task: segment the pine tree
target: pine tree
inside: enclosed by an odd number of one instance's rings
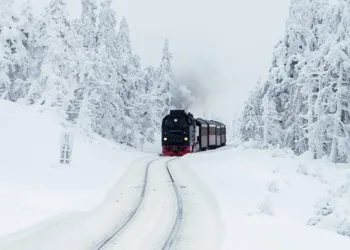
[[[111,57],[115,58],[117,56],[117,52],[115,47],[116,35],[116,15],[115,11],[111,9],[111,0],[103,0],[101,3],[101,7],[99,15],[99,21],[97,39],[96,38],[99,53],[108,53]]]
[[[136,105],[137,105],[136,109],[139,110],[138,116],[140,119],[140,131],[141,135],[144,135],[147,140],[154,143],[154,135],[155,131],[159,131],[161,123],[161,117],[157,114],[158,110],[154,107],[158,104],[159,98],[156,86],[157,86],[156,78],[155,74],[155,70],[153,66],[149,66],[145,68],[142,76],[143,80],[143,85],[140,90],[139,100]]]
[[[262,89],[260,84],[257,84],[254,91],[251,92],[249,97],[245,104],[242,114],[240,118],[240,125],[239,134],[242,141],[248,141],[251,139],[261,143],[263,142],[263,126],[262,113],[263,113],[261,104],[262,100],[261,93]]]
[[[19,29],[21,33],[21,39],[23,45],[27,51],[28,55],[27,59],[25,62],[25,67],[23,73],[23,79],[17,81],[16,87],[19,89],[19,93],[17,101],[25,103],[25,98],[29,91],[30,87],[38,76],[40,71],[38,70],[39,66],[37,63],[36,53],[37,45],[36,41],[37,41],[36,33],[37,31],[31,3],[31,0],[27,0],[23,6],[22,11],[19,22]]]
[[[285,122],[285,126],[286,128],[284,132],[283,141],[282,145],[293,150],[298,156],[308,150],[308,144],[306,131],[307,121],[303,116],[305,112],[304,101],[303,95],[300,92],[301,87],[297,86],[297,91],[294,96],[291,103],[290,107],[291,109],[287,118]]]
[[[174,96],[174,74],[172,70],[172,66],[171,62],[173,57],[169,49],[169,42],[166,38],[164,45],[162,59],[159,68],[156,69],[156,88],[155,92],[158,98],[156,109],[158,110],[158,117],[163,117],[168,114],[171,109],[175,109],[175,106],[173,98]]]
[[[170,109],[178,107],[185,108],[190,98],[189,90],[175,82],[171,66],[172,55],[169,51],[167,39],[163,51],[162,61],[158,67],[148,66],[144,72],[141,68],[140,58],[132,52],[128,23],[125,17],[121,20],[118,32],[116,32],[116,19],[115,12],[111,7],[111,0],[102,0],[99,15],[96,15],[97,6],[95,0],[81,0],[82,6],[82,14],[80,19],[69,21],[65,0],[51,0],[44,14],[38,17],[33,17],[30,0],[26,0],[21,16],[17,17],[12,10],[12,0],[2,0],[0,6],[0,98],[32,105],[38,105],[42,110],[53,109],[60,115],[64,124],[71,123],[88,135],[96,133],[108,139],[135,147],[137,138],[143,138],[153,143],[155,130],[159,130],[161,119]]]
[[[82,129],[88,134],[95,132],[96,128],[95,123],[97,123],[96,109],[96,101],[98,98],[97,90],[99,85],[98,75],[99,57],[96,50],[97,42],[97,16],[95,12],[97,8],[96,1],[94,0],[82,0],[82,14],[80,19],[74,22],[72,28],[78,35],[74,46],[77,54],[77,65],[78,73],[76,76],[77,85],[74,91],[74,99],[71,105],[71,112],[78,114],[75,121],[76,125]]]
[[[149,66],[147,67],[146,67],[143,73],[144,84],[144,89],[146,94],[150,93],[150,95],[152,90],[153,92],[154,88],[156,79],[155,78],[155,70],[153,66]]]
[[[124,115],[126,111],[122,97],[123,93],[122,76],[118,59],[118,52],[116,46],[116,20],[115,13],[111,8],[111,0],[104,0],[101,4],[101,9],[99,15],[99,23],[97,37],[97,49],[96,69],[94,74],[98,81],[95,87],[97,89],[96,94],[100,100],[96,108],[96,116],[97,121],[96,132],[105,137],[121,143],[129,143],[129,136],[132,132],[127,126],[130,122],[129,118]]]
[[[263,100],[263,113],[262,117],[263,127],[263,147],[266,147],[270,144],[275,145],[281,144],[282,138],[281,127],[280,129],[279,122],[280,122],[274,101],[269,99],[268,95],[266,95]]]
[[[329,155],[330,159],[335,162],[346,162],[349,151],[349,146],[346,145],[347,135],[350,131],[348,130],[349,102],[350,84],[348,80],[350,77],[350,63],[349,54],[350,48],[349,44],[350,38],[350,32],[348,28],[350,24],[350,9],[346,1],[341,1],[332,9],[333,15],[333,19],[330,20],[331,24],[335,25],[334,30],[333,44],[329,46],[330,49],[325,58],[326,64],[328,71],[328,78],[332,86],[333,95],[329,96],[328,102],[331,104],[332,108],[329,116],[332,116],[332,124],[328,131],[328,136],[332,139]]]
[[[96,95],[96,92],[90,92],[86,91],[83,96],[80,104],[79,111],[78,119],[76,124],[78,128],[83,129],[81,130],[89,136],[90,136],[95,132],[96,128],[96,124],[93,123],[97,121],[97,118],[95,112],[95,108],[97,105],[99,100],[98,99],[98,95]]]
[[[257,108],[252,108],[264,99],[263,124],[264,145],[272,143],[270,131],[275,133],[281,130],[283,135],[282,146],[293,149],[295,153],[301,154],[308,150],[313,154],[314,158],[320,158],[326,155],[334,162],[347,162],[350,151],[349,143],[350,125],[349,105],[350,91],[350,85],[348,81],[350,72],[349,47],[350,34],[348,30],[350,23],[350,10],[347,1],[341,0],[331,4],[326,0],[292,0],[289,17],[286,26],[286,35],[284,40],[278,43],[275,49],[273,63],[267,80],[262,88],[258,88],[247,103],[243,115],[242,131],[241,135],[243,139],[252,138],[256,139],[256,133],[250,132],[258,127],[253,124],[258,124],[259,113]],[[281,119],[272,119],[276,117]]]
[[[131,145],[135,145],[135,131],[139,132],[140,129],[134,121],[137,121],[138,117],[137,111],[135,108],[137,99],[141,93],[141,86],[144,85],[141,73],[140,65],[138,56],[134,55],[132,51],[129,30],[128,24],[126,18],[123,18],[121,21],[118,33],[117,34],[116,43],[118,63],[120,68],[120,72],[122,79],[122,98],[124,102],[124,106],[125,114],[127,121],[129,121],[127,125],[130,130],[127,136],[127,140]]]
[[[46,9],[46,13],[41,19],[39,23],[38,45],[39,49],[36,51],[41,54],[40,67],[41,71],[37,81],[31,87],[27,98],[29,103],[36,103],[42,105],[47,108],[54,107],[63,118],[68,119],[67,112],[71,102],[74,98],[74,89],[76,88],[75,75],[74,73],[76,68],[75,53],[72,43],[74,40],[74,33],[72,32],[70,23],[67,18],[66,3],[62,0],[52,0]]]
[[[23,46],[22,35],[19,26],[19,18],[14,13],[12,9],[13,0],[0,1],[0,98],[12,101],[16,101],[24,95],[24,91],[22,89],[23,84],[27,77],[29,56],[27,49]]]
[[[82,6],[82,12],[81,19],[80,32],[79,32],[83,37],[83,44],[85,48],[91,49],[95,48],[96,44],[96,28],[97,16],[95,12],[97,8],[96,1],[97,0],[81,0]]]

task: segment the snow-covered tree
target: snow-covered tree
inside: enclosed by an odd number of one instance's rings
[[[175,104],[173,99],[174,97],[174,74],[172,68],[172,60],[173,56],[169,50],[169,43],[167,38],[164,45],[162,57],[160,65],[156,70],[155,74],[156,80],[156,84],[153,91],[158,96],[158,100],[156,104],[157,114],[161,118],[170,112],[168,111],[175,108]]]
[[[159,66],[149,66],[142,70],[139,57],[133,53],[130,38],[130,32],[126,18],[122,18],[117,32],[117,24],[115,11],[111,7],[112,0],[101,0],[98,16],[96,13],[97,9],[96,0],[81,0],[82,6],[82,17],[73,21],[69,18],[64,0],[51,0],[44,14],[38,17],[33,16],[30,0],[26,0],[21,15],[17,17],[12,10],[13,0],[2,0],[0,4],[0,98],[38,106],[43,110],[48,109],[55,109],[65,123],[69,122],[89,135],[96,133],[106,138],[132,146],[137,144],[137,137],[153,142],[155,130],[159,130],[162,116],[171,108],[175,108],[174,100],[183,105],[188,104],[189,94],[186,88],[174,84],[174,75],[171,68],[172,55],[169,51],[167,40],[163,52],[163,56]]]
[[[82,10],[80,30],[79,32],[83,37],[84,39],[83,44],[85,48],[93,49],[96,45],[96,38],[97,40],[96,34],[96,30],[97,16],[95,12],[97,8],[96,1],[97,0],[81,0],[82,6]]]
[[[13,0],[5,0],[0,2],[0,97],[7,100],[16,101],[25,95],[23,87],[28,74],[28,63],[30,59],[28,51],[24,45],[24,40],[19,25],[19,17],[16,16],[12,9]]]
[[[134,141],[135,136],[134,132],[138,130],[137,125],[132,121],[136,121],[138,116],[137,111],[135,107],[139,93],[140,95],[141,86],[144,85],[143,82],[141,70],[138,56],[134,55],[132,51],[128,24],[126,18],[123,18],[120,23],[119,32],[118,30],[116,41],[117,56],[119,64],[122,81],[121,80],[122,88],[122,97],[124,104],[125,115],[128,121],[128,128],[130,128],[129,132],[126,136],[128,137],[127,141]],[[141,110],[141,114],[145,111]]]
[[[267,148],[268,144],[277,145],[281,143],[282,136],[281,132],[279,115],[278,115],[274,101],[269,99],[268,95],[265,95],[262,105],[263,105],[263,113],[262,117],[263,125],[263,146]]]
[[[350,33],[349,29],[350,21],[350,9],[347,1],[340,1],[337,5],[331,7],[332,18],[330,18],[330,25],[333,26],[334,32],[333,38],[327,46],[330,49],[325,57],[325,65],[327,69],[327,77],[333,93],[327,100],[328,102],[329,110],[326,115],[331,117],[332,123],[328,129],[328,136],[332,140],[329,155],[330,159],[335,162],[346,162],[348,156],[350,152],[349,147],[346,142],[349,134],[349,104],[350,85],[349,81],[350,77]]]
[[[96,105],[97,107],[99,101],[99,97],[96,93],[96,89],[92,91],[86,91],[83,96],[79,108],[78,118],[76,123],[77,127],[78,127],[83,130],[83,132],[90,136],[96,131],[96,124],[97,120],[96,113]]]
[[[22,7],[21,15],[19,21],[19,29],[21,32],[21,37],[23,45],[27,51],[28,55],[25,65],[23,73],[23,78],[17,80],[16,85],[19,94],[17,101],[22,102],[26,97],[32,84],[38,76],[40,72],[37,57],[36,59],[37,41],[37,29],[32,9],[31,0],[27,0]]]
[[[108,53],[111,57],[115,58],[117,56],[117,52],[115,47],[116,35],[116,15],[115,11],[111,8],[111,0],[103,0],[101,3],[101,7],[99,15],[99,21],[97,38],[96,39],[99,53]]]
[[[257,84],[254,91],[252,91],[248,99],[245,103],[245,107],[244,108],[241,117],[238,119],[241,121],[240,124],[239,134],[242,141],[247,141],[251,139],[255,140],[262,143],[263,137],[263,132],[262,109],[261,89],[259,84]]]
[[[281,125],[283,138],[281,145],[293,149],[295,153],[301,154],[308,150],[313,154],[314,158],[320,158],[326,155],[334,162],[347,162],[350,152],[349,143],[350,123],[349,107],[350,87],[349,81],[350,77],[349,45],[350,39],[349,27],[350,23],[350,9],[347,1],[343,0],[331,2],[324,0],[292,0],[289,17],[286,26],[286,38],[276,46],[273,63],[267,80],[264,84],[263,91],[259,90],[254,94],[259,97],[258,101],[265,100],[265,110],[270,105],[269,101],[273,100],[280,121],[273,121],[269,112],[263,116],[263,120],[270,119],[269,125]],[[248,102],[245,110],[251,110],[252,104]],[[246,112],[242,117],[246,118],[250,115]],[[255,134],[249,134],[249,138],[254,138]],[[266,122],[264,128],[266,136]],[[265,140],[265,144],[271,142]],[[273,127],[272,131],[277,132]]]
[[[307,122],[306,118],[301,115],[305,113],[305,108],[303,95],[300,92],[300,86],[296,86],[297,90],[289,106],[290,108],[289,114],[286,118],[285,123],[285,127],[282,145],[288,148],[290,148],[298,155],[302,154],[308,150],[308,144],[306,132]]]
[[[154,87],[156,83],[155,74],[155,70],[153,66],[150,66],[146,67],[143,73],[144,84],[144,89],[146,94],[151,93],[152,90],[154,90]]]
[[[71,102],[74,98],[74,90],[76,86],[75,77],[76,64],[75,57],[75,51],[72,44],[75,38],[69,21],[65,2],[62,0],[52,0],[46,10],[46,12],[39,22],[39,31],[37,41],[39,49],[36,51],[41,54],[40,67],[40,74],[37,80],[31,87],[27,98],[29,103],[36,103],[48,107],[55,107],[62,117],[68,118],[66,112],[69,107]]]
[[[132,113],[132,99],[135,95],[131,89],[134,79],[129,71],[123,72],[123,63],[121,58],[120,49],[123,44],[119,43],[121,39],[119,39],[120,33],[116,33],[116,18],[115,13],[111,8],[111,0],[104,0],[101,4],[97,37],[97,45],[96,49],[97,53],[94,60],[94,76],[96,80],[96,85],[92,88],[96,89],[96,96],[99,96],[99,102],[96,107],[96,118],[98,122],[95,122],[96,126],[96,132],[105,137],[121,143],[125,143],[129,145],[135,145],[135,117]],[[125,66],[130,66],[127,62]],[[133,93],[133,95],[128,94]]]

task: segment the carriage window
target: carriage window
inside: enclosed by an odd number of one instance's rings
[[[211,135],[215,135],[215,127],[211,126],[209,129],[209,134]]]

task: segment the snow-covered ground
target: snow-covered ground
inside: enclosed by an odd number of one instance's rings
[[[229,146],[212,152],[194,154],[183,157],[184,167],[192,169],[195,173],[215,196],[220,205],[222,219],[225,224],[225,235],[224,250],[233,249],[237,250],[266,249],[306,249],[339,249],[350,249],[350,238],[339,235],[341,234],[350,236],[350,168],[348,164],[332,164],[325,160],[314,161],[308,154],[298,157],[284,150],[272,149],[265,151],[242,146],[236,147]]]
[[[87,211],[95,207],[103,201],[107,192],[112,188],[131,163],[136,159],[147,155],[137,151],[119,147],[105,140],[90,140],[76,130],[71,165],[60,165],[59,163],[62,126],[55,116],[48,113],[38,113],[34,108],[26,107],[5,101],[0,101],[0,189],[0,238],[16,231],[24,229],[49,218],[53,218],[72,211]]]
[[[302,250],[319,249],[350,249],[350,238],[339,235],[350,235],[350,173],[348,164],[332,164],[325,160],[312,160],[308,154],[298,157],[284,150],[272,149],[263,151],[243,146],[235,147],[230,145],[220,149],[188,155],[171,163],[171,170],[178,185],[183,199],[184,216],[178,245],[182,250],[191,249],[239,250],[264,249]],[[110,234],[131,210],[139,196],[147,164],[151,159],[156,158],[159,145],[147,145],[143,153],[100,139],[89,139],[75,130],[74,151],[71,165],[58,165],[61,125],[54,114],[39,113],[32,107],[26,107],[0,100],[0,147],[1,151],[0,166],[0,250],[75,249],[88,249]],[[137,250],[137,244],[147,242],[141,246],[160,246],[166,236],[164,230],[170,230],[176,211],[168,207],[176,204],[175,195],[171,195],[171,184],[165,174],[165,158],[150,168],[149,183],[145,199],[135,220],[116,244],[128,246],[128,235],[134,235],[138,231],[147,233],[148,237],[129,239]],[[157,213],[151,206],[156,203]]]

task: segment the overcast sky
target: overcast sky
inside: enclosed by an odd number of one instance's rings
[[[247,98],[247,92],[253,88],[259,77],[266,77],[271,63],[273,48],[279,39],[283,38],[285,23],[287,17],[290,0],[151,0],[114,0],[113,4],[119,22],[123,15],[128,19],[134,52],[140,56],[143,65],[159,63],[161,55],[164,39],[168,38],[171,51],[174,59],[173,64],[176,75],[184,82],[196,90],[195,95],[201,102],[197,101],[192,110],[196,111],[209,109],[220,117],[231,118]],[[80,0],[67,0],[72,17],[80,14]],[[35,10],[40,11],[39,7],[50,0],[32,0]]]
[[[175,0],[171,1],[161,0],[115,0],[117,15],[125,15],[129,21],[134,51],[140,55],[144,63],[159,63],[164,38],[169,38],[170,47],[174,58],[174,70],[177,76],[188,75],[184,80],[191,79],[186,82],[202,89],[196,93],[196,97],[200,96],[207,99],[205,104],[197,102],[196,108],[212,106],[211,110],[221,116],[231,117],[237,109],[241,108],[244,101],[247,97],[248,90],[252,89],[259,77],[266,77],[271,63],[273,48],[279,39],[283,38],[285,23],[288,14],[289,0]]]

